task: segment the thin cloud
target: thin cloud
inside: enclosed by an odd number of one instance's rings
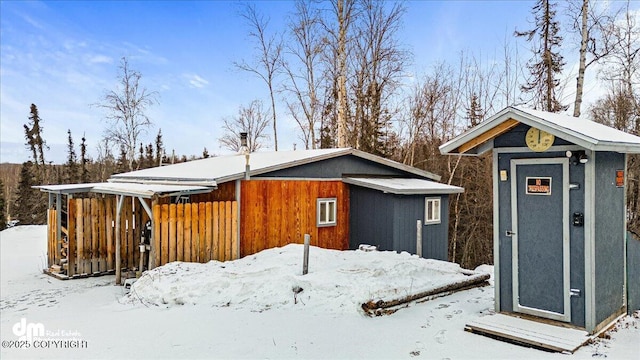
[[[88,60],[89,63],[98,64],[109,64],[113,63],[113,59],[111,57],[103,55],[91,55]]]
[[[185,74],[185,76],[188,80],[189,83],[191,87],[198,88],[203,88],[209,84],[209,83],[210,82],[196,74]]]

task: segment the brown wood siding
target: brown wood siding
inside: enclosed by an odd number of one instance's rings
[[[217,189],[209,193],[201,194],[197,194],[191,195],[191,202],[206,202],[229,201],[236,201],[236,196],[235,181],[231,181],[225,183],[217,184]]]
[[[247,256],[268,248],[279,247],[292,243],[303,243],[304,234],[311,234],[311,245],[332,249],[345,250],[349,245],[349,199],[348,186],[340,181],[282,180],[251,180],[241,182],[241,256]],[[337,198],[337,226],[317,227],[316,218],[317,198]]]

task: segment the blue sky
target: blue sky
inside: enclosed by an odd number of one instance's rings
[[[94,152],[106,125],[101,110],[90,105],[98,102],[104,92],[115,87],[120,57],[127,56],[131,68],[141,72],[144,86],[159,93],[159,103],[148,112],[155,126],[144,139],[145,143],[151,142],[159,127],[163,130],[166,151],[199,156],[205,147],[214,154],[225,153],[218,145],[223,118],[234,115],[239,107],[255,99],[267,100],[268,94],[263,83],[249,74],[234,70],[233,61],[251,60],[253,48],[247,37],[248,28],[238,14],[240,4],[228,1],[141,1],[59,1],[51,2],[2,0],[0,8],[0,162],[22,162],[28,159],[22,125],[28,120],[30,103],[36,104],[44,121],[44,137],[52,149],[44,156],[57,163],[65,162],[67,129],[71,129],[75,143],[85,134],[90,150]],[[489,56],[499,50],[505,38],[511,38],[515,28],[529,28],[531,1],[409,1],[399,41],[414,53],[410,72],[420,74],[438,61],[455,59],[462,50]],[[285,1],[261,1],[255,3],[258,10],[271,17],[270,30],[283,30],[289,13],[293,10],[293,3]],[[297,139],[295,123],[279,104],[279,141],[281,149],[292,149],[294,143],[302,143]]]

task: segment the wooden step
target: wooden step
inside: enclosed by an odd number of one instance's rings
[[[564,352],[573,353],[592,338],[587,331],[580,329],[553,325],[545,323],[503,314],[494,314],[481,317],[465,325],[465,330],[483,335],[486,335],[504,341],[528,345],[534,347],[559,352]]]

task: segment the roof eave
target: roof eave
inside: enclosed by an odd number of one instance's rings
[[[391,167],[416,175],[430,179],[436,181],[441,181],[441,176],[432,173],[424,170],[419,169],[397,162],[390,160],[377,156],[355,149],[351,149],[351,154],[358,157],[365,159],[387,166]]]
[[[362,182],[357,179],[353,178],[345,178],[341,181],[348,184],[362,187],[387,193],[399,195],[440,195],[460,193],[464,193],[464,188],[459,187],[450,185],[448,189],[398,189],[392,188],[378,184],[372,184],[368,182]]]

